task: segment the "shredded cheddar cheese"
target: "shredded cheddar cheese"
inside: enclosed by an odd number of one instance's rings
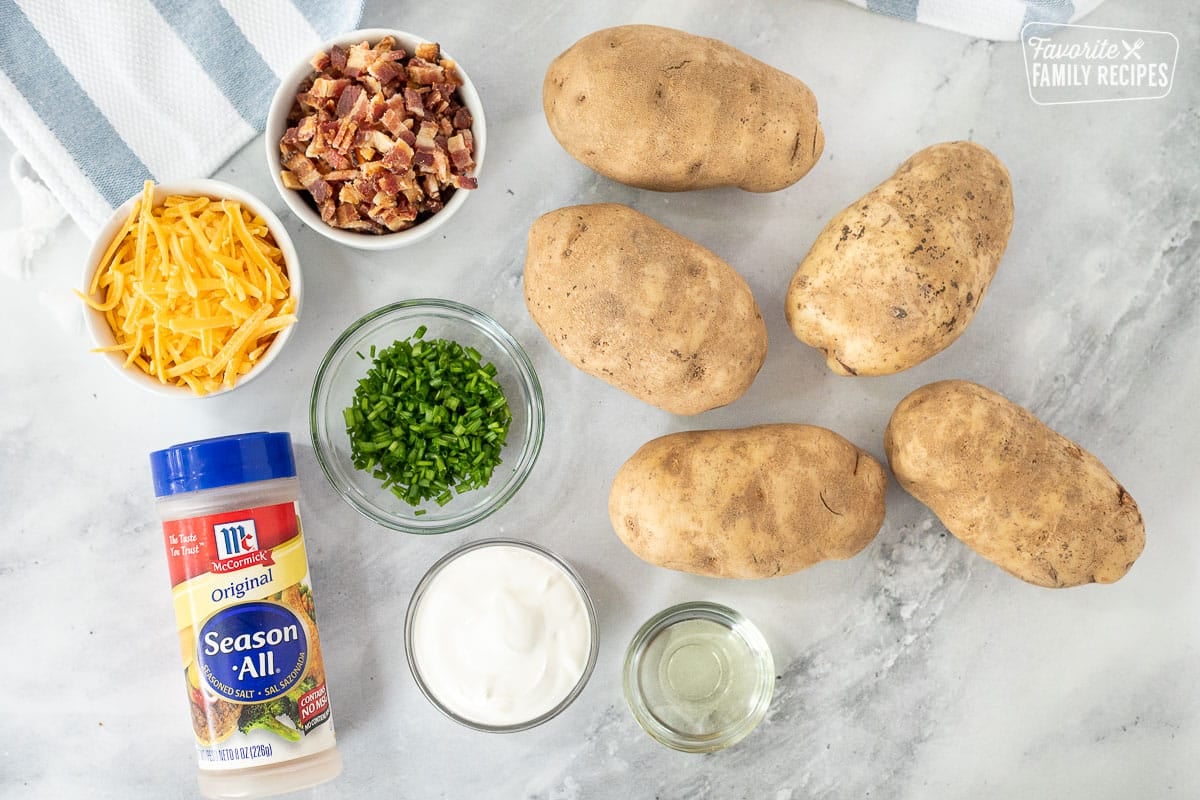
[[[85,303],[104,315],[117,343],[95,351],[125,353],[125,367],[136,367],[165,384],[175,384],[201,395],[231,387],[260,361],[279,332],[296,322],[296,302],[283,258],[264,220],[231,200],[169,195],[159,207],[153,204],[153,182],[147,181],[127,220],[104,252],[86,295],[76,292]]]

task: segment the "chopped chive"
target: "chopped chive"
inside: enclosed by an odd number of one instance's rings
[[[428,329],[421,325],[410,337],[378,350],[373,345],[369,350],[372,361],[365,377],[359,380],[351,404],[342,411],[350,440],[352,464],[380,481],[383,488],[410,505],[418,506],[429,499],[443,506],[457,494],[487,485],[500,462],[512,416],[492,363],[483,363],[479,351],[446,339],[423,339]],[[414,513],[424,516],[425,508]]]

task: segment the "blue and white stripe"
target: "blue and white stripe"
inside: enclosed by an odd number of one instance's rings
[[[281,76],[323,40],[356,26],[362,11],[362,0],[125,0],[87,6],[88,14],[74,0],[0,0],[0,125],[76,221],[89,234],[98,229],[119,204],[139,191],[145,179],[168,180],[209,175],[264,128],[268,105]]]
[[[1024,25],[1030,22],[1044,22],[1067,23],[1077,20],[1097,7],[1103,0],[848,0],[856,5],[883,14],[951,30],[974,37],[995,40],[1017,40]]]

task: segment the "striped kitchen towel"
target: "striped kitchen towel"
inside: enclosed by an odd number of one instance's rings
[[[1102,0],[847,0],[854,4],[872,11],[947,29],[974,37],[993,40],[1017,40],[1024,25],[1031,22],[1069,23],[1076,21],[1099,6]]]
[[[92,236],[118,205],[139,192],[145,179],[166,180],[208,176],[264,128],[268,107],[280,77],[322,41],[358,26],[363,0],[105,0],[84,3],[77,0],[0,0],[0,127],[84,231]]]

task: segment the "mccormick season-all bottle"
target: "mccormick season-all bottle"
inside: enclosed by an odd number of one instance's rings
[[[200,789],[208,797],[259,797],[299,789],[325,781],[340,773],[342,764],[335,740],[303,534],[298,511],[299,486],[289,433],[258,432],[190,442],[153,452],[150,457],[158,509],[161,515],[182,656],[181,677],[185,685],[198,756]]]

